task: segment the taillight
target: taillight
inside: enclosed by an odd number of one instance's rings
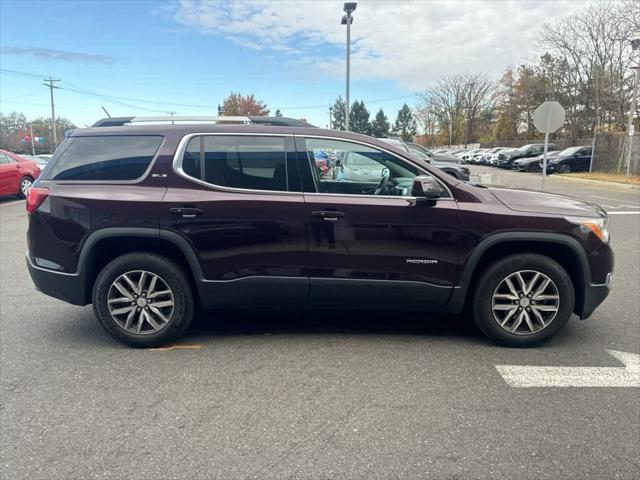
[[[47,197],[49,193],[49,189],[40,187],[31,187],[28,191],[26,201],[26,209],[29,214],[34,213]]]

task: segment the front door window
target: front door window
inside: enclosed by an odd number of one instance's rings
[[[401,196],[411,196],[411,189],[413,178],[419,174],[418,168],[390,154],[372,147],[350,142],[327,139],[307,138],[306,143],[306,148],[318,193],[366,195]]]

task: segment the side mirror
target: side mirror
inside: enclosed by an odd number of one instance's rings
[[[442,197],[444,190],[440,183],[433,177],[424,175],[426,176],[418,176],[413,179],[412,190],[412,196],[420,198],[436,199]]]

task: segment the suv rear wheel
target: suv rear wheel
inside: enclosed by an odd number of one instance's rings
[[[474,296],[474,319],[479,328],[489,337],[497,342],[508,346],[523,347],[535,345],[551,337],[564,327],[570,318],[574,307],[575,295],[572,282],[566,271],[556,262],[550,258],[539,254],[519,254],[507,257],[489,266],[480,276]]]
[[[181,268],[165,257],[153,254],[140,252],[123,255],[111,261],[99,274],[93,289],[93,303],[96,314],[101,324],[113,337],[129,346],[138,347],[152,347],[172,342],[184,332],[191,322],[193,315],[193,297],[189,280]]]

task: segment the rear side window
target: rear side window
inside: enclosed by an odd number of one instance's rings
[[[114,180],[118,181],[138,179],[144,174],[159,148],[163,138],[159,136],[97,136],[93,137],[78,137],[72,138],[69,144],[60,154],[56,162],[47,173],[47,178],[51,180]]]
[[[287,175],[285,145],[285,139],[281,137],[266,136],[228,135],[195,136],[189,141],[183,157],[182,166],[183,172],[189,176],[217,186],[257,190],[287,191]]]

